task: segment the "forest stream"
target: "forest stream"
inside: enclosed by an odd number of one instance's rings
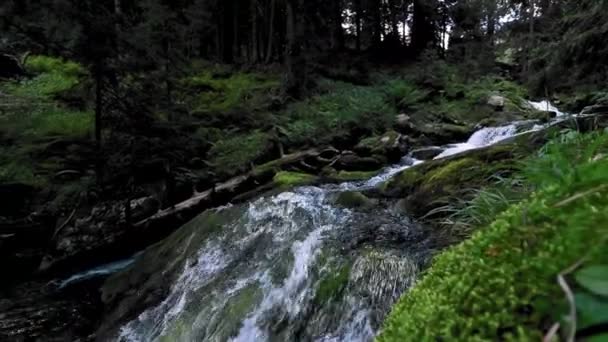
[[[345,194],[370,191],[400,172],[422,162],[407,155],[399,164],[388,167],[380,174],[366,181],[300,187],[277,194],[265,196],[246,204],[213,209],[199,216],[152,250],[169,249],[180,256],[171,258],[161,252],[163,274],[179,269],[167,295],[160,303],[147,309],[122,327],[115,337],[118,341],[277,341],[281,340],[332,341],[369,341],[373,339],[393,304],[413,283],[428,263],[434,251],[433,239],[420,224],[396,210],[392,204],[372,200],[357,208],[349,208],[339,204]],[[564,119],[565,115],[546,102],[529,102],[532,107],[545,110],[548,105],[559,114],[551,123],[541,124],[531,121],[518,121],[506,126],[479,129],[466,143],[445,146],[436,159],[495,144],[514,136],[540,130]],[[146,259],[158,255],[144,253],[133,258],[104,266],[72,276],[63,282],[63,286],[98,275],[108,274],[124,268],[156,263]]]

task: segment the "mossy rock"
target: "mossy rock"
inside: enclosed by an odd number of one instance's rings
[[[331,270],[330,274],[329,274],[319,282],[318,286],[315,293],[314,301],[317,305],[321,305],[333,300],[339,300],[348,284],[351,269],[351,265],[344,265],[344,266]]]
[[[562,290],[556,279],[558,274],[578,262],[584,262],[581,268],[592,265],[604,265],[608,263],[608,241],[604,238],[608,233],[605,223],[608,219],[608,188],[597,185],[608,183],[608,163],[605,159],[595,160],[582,160],[573,164],[566,162],[556,163],[561,159],[546,159],[549,174],[535,181],[537,192],[523,202],[513,205],[487,226],[476,231],[470,239],[440,254],[414,288],[404,295],[386,320],[378,341],[385,342],[414,340],[425,341],[537,341],[542,339],[554,322],[561,322],[568,311],[568,303]],[[570,285],[575,293],[580,294],[582,290],[573,280]]]
[[[337,182],[341,182],[360,181],[367,180],[379,174],[382,170],[378,170],[374,171],[345,171],[335,172],[327,175],[326,177],[333,181]]]
[[[392,160],[396,158],[399,158],[405,154],[407,148],[402,140],[402,135],[394,131],[389,131],[383,135],[371,137],[361,140],[354,149],[359,155],[368,156],[374,155],[387,157]]]
[[[366,196],[360,192],[354,191],[346,191],[348,192],[343,192],[339,194],[336,200],[336,203],[341,206],[347,208],[369,208],[375,205],[374,201],[370,199]]]
[[[533,151],[522,147],[518,144],[507,144],[505,145],[497,145],[487,148],[470,151],[461,155],[448,158],[430,161],[410,168],[399,174],[389,181],[382,185],[381,189],[387,196],[406,198],[403,202],[406,206],[405,210],[416,217],[423,217],[432,210],[448,204],[456,198],[462,198],[470,195],[473,191],[490,183],[493,176],[505,176],[517,170],[517,160],[526,156]]]
[[[307,185],[315,183],[319,178],[310,174],[296,172],[282,171],[274,175],[273,181],[276,186],[284,189],[293,187]]]

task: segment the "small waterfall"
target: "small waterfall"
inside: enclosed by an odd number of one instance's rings
[[[303,187],[271,197],[258,199],[244,208],[236,206],[223,211],[239,211],[236,219],[225,224],[222,230],[207,238],[196,257],[186,262],[181,273],[163,302],[141,314],[121,329],[118,341],[254,341],[293,340],[303,337],[307,340],[370,341],[379,327],[381,320],[408,283],[387,280],[408,279],[418,267],[414,260],[401,259],[395,254],[378,265],[365,260],[369,259],[367,252],[359,256],[344,254],[340,239],[364,221],[352,210],[336,206],[332,203],[337,190],[332,188]],[[323,282],[333,278],[337,269],[349,269],[348,279],[344,279],[345,292],[341,299],[320,301],[317,291]],[[406,218],[394,216],[393,225],[403,230],[408,230]],[[369,300],[363,300],[356,294],[364,277]]]
[[[543,111],[555,112],[558,117],[566,115],[566,114],[562,112],[548,100],[543,100],[538,102],[530,101],[527,102],[532,108],[536,110]]]
[[[527,104],[532,108],[538,110],[555,112],[558,118],[553,121],[546,124],[538,124],[531,121],[522,121],[514,122],[509,125],[498,127],[488,127],[482,128],[473,134],[466,143],[453,144],[447,147],[442,153],[435,157],[435,159],[440,159],[474,149],[486,147],[520,134],[522,134],[543,129],[562,119],[566,114],[560,111],[549,101],[544,100],[539,102],[527,101]]]
[[[489,127],[483,128],[474,133],[467,142],[458,144],[451,145],[434,159],[439,159],[474,149],[485,147],[496,143],[511,137],[518,133],[518,125],[514,123],[510,125],[499,127]]]
[[[203,230],[196,219],[187,226],[182,243],[184,252],[197,244],[192,241],[204,241],[185,262],[163,301],[142,313],[119,330],[118,342],[171,341],[232,341],[236,342],[271,341],[367,342],[372,341],[390,308],[411,285],[431,255],[430,247],[425,245],[425,232],[407,217],[382,206],[375,207],[373,213],[340,207],[334,203],[340,192],[364,190],[375,187],[403,170],[422,162],[406,157],[399,164],[391,166],[369,180],[317,187],[302,187],[270,197],[264,197],[248,204],[224,207],[213,213],[229,218],[220,229],[203,238],[194,238]],[[494,144],[515,135],[544,128],[531,122],[516,122],[510,125],[483,128],[473,134],[467,142],[448,146],[438,158]],[[389,245],[394,240],[402,241],[398,247]],[[530,106],[546,106],[549,102],[539,102]],[[381,243],[367,243],[371,239]]]

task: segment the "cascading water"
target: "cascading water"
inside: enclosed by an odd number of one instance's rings
[[[334,205],[333,198],[339,192],[317,187],[303,187],[268,198],[261,198],[242,210],[235,220],[224,225],[221,231],[207,238],[195,259],[186,263],[182,272],[164,301],[122,328],[118,340],[123,341],[270,341],[277,340],[368,341],[372,339],[389,307],[407,287],[416,274],[422,258],[411,251],[401,251],[389,248],[345,251],[345,244],[339,241],[356,229],[366,230],[365,220],[360,213]],[[400,229],[406,236],[410,227],[408,218],[386,212],[386,222],[379,229]],[[338,291],[342,294],[340,300],[331,300]]]
[[[294,340],[331,342],[346,341],[371,341],[391,307],[414,280],[431,255],[426,233],[406,216],[396,212],[388,205],[376,204],[372,212],[361,209],[347,209],[336,204],[336,198],[345,192],[373,188],[404,169],[421,162],[405,157],[400,164],[389,167],[380,174],[366,181],[316,187],[302,187],[270,197],[263,197],[245,206],[232,206],[218,209],[212,214],[225,218],[220,229],[209,232],[202,238],[197,236],[203,229],[197,219],[190,223],[181,243],[180,252],[185,254],[194,246],[195,250],[183,264],[167,295],[161,303],[147,310],[121,328],[117,340],[122,341],[288,341]],[[494,144],[515,135],[544,127],[528,122],[516,122],[508,126],[479,129],[466,143],[448,146],[438,158]]]

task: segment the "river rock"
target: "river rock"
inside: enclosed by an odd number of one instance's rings
[[[445,145],[453,143],[465,141],[474,133],[475,129],[471,126],[441,123],[435,123],[433,124],[425,124],[419,127],[419,131],[427,137],[433,145]]]
[[[528,118],[532,120],[537,120],[543,123],[549,122],[553,118],[557,117],[557,113],[553,111],[536,111],[529,115],[528,114]]]
[[[410,152],[411,157],[418,160],[431,160],[444,151],[444,149],[440,147],[435,146],[431,146],[429,147],[425,147],[414,150]]]
[[[398,161],[407,151],[407,142],[404,136],[394,131],[389,131],[383,135],[367,138],[358,143],[354,150],[359,155],[366,157],[373,156],[377,159],[381,159],[388,158],[389,161]]]
[[[497,111],[502,111],[504,108],[506,103],[506,99],[502,96],[498,95],[493,95],[488,98],[487,105],[488,105],[493,108]]]
[[[374,171],[379,169],[383,166],[383,162],[373,157],[361,157],[354,153],[350,152],[342,155],[335,164],[335,168],[338,170],[351,171]]]
[[[584,108],[581,112],[582,115],[603,115],[608,114],[608,104],[595,104],[597,105],[588,106]]]
[[[413,131],[414,127],[413,123],[411,122],[411,118],[409,115],[405,114],[400,114],[396,116],[394,125],[396,130],[401,133],[409,133]]]

